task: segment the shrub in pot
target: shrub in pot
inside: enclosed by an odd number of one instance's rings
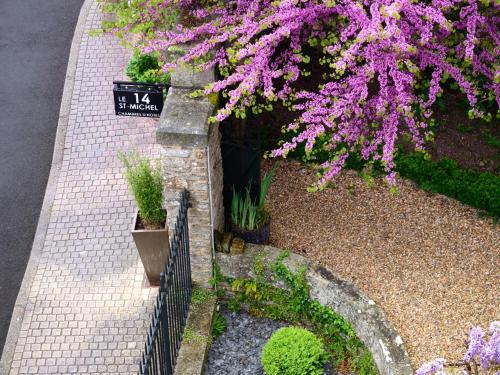
[[[136,153],[126,154],[122,152],[118,154],[125,167],[125,174],[131,191],[138,207],[138,210],[134,218],[132,230],[132,234],[147,276],[150,283],[154,285],[159,284],[160,274],[165,269],[169,254],[169,245],[168,228],[166,225],[166,211],[163,207],[163,180],[159,165],[152,166],[148,158],[142,157]]]
[[[265,202],[271,181],[274,175],[276,169],[276,165],[272,170],[265,175],[262,181],[258,199],[252,200],[250,192],[250,182],[244,194],[240,194],[233,189],[233,193],[231,205],[231,230],[235,236],[242,238],[246,242],[260,244],[266,244],[269,242],[270,226],[270,216],[265,210]]]
[[[324,366],[328,359],[328,355],[323,346],[322,342],[312,333],[304,328],[296,327],[285,327],[274,332],[263,348],[261,360],[265,375],[322,375],[324,372]]]

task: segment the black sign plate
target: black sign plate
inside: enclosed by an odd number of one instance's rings
[[[127,82],[115,81],[113,89],[114,96],[115,112],[117,116],[127,116],[144,117],[159,118],[163,107],[163,89],[166,85],[149,84],[145,83]]]

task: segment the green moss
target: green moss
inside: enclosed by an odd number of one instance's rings
[[[214,296],[214,292],[211,290],[199,287],[194,287],[192,291],[191,302],[191,304],[197,305],[202,303],[208,300],[212,297]]]
[[[208,95],[208,99],[212,105],[216,108],[220,107],[219,106],[219,97],[218,93],[212,93]]]
[[[198,342],[202,343],[207,341],[210,339],[209,338],[196,332],[195,330],[188,326],[184,329],[183,341],[187,343],[194,342]]]

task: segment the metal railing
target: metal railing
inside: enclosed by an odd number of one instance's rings
[[[168,263],[160,278],[160,289],[156,300],[143,355],[139,367],[138,375],[154,375],[158,374],[169,375],[173,374],[188,314],[192,288],[188,225],[188,217],[187,213],[189,205],[188,191],[184,190],[181,194],[179,210],[174,232],[170,242],[170,255]]]

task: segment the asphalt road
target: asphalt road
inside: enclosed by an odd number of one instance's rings
[[[0,231],[0,354],[3,348],[13,308],[29,257],[49,173],[69,52],[74,30],[83,0],[0,0],[0,212],[1,216]]]

